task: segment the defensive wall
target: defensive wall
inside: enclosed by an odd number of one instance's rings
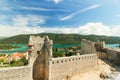
[[[95,43],[88,40],[83,39],[81,43],[82,46],[82,50],[81,54],[95,54],[96,52]]]
[[[17,67],[5,68],[1,68],[0,71],[0,80],[33,80],[32,77],[32,67],[30,66],[20,66],[22,67]]]
[[[71,77],[78,74],[88,71],[93,68],[93,67],[97,65],[97,59],[98,59],[94,45],[94,43],[90,42],[92,41],[82,40],[82,55],[77,56],[79,55],[68,57],[63,57],[53,58],[52,55],[52,46],[53,44],[51,40],[50,41],[48,37],[45,37],[44,40],[44,44],[42,46],[41,50],[38,51],[37,48],[34,48],[35,46],[36,45],[32,46],[32,49],[34,49],[32,53],[30,54],[36,54],[36,52],[40,52],[36,55],[38,55],[36,59],[33,64],[33,79],[36,80],[64,80],[62,79],[67,80],[68,76],[69,78]],[[35,43],[32,43],[36,41],[29,41],[33,44]],[[35,39],[30,39],[33,40]],[[86,49],[88,50],[83,50]]]
[[[105,42],[99,42],[95,43],[96,50],[99,52],[97,52],[99,56],[99,58],[103,59],[107,59],[111,61],[112,63],[117,65],[120,66],[120,62],[119,64],[120,58],[120,49],[118,48],[112,48],[105,46]]]
[[[84,40],[82,40],[82,55],[79,55],[67,57],[63,57],[53,58],[52,55],[52,47],[53,43],[51,39],[50,41],[49,38],[47,36],[42,38],[38,36],[30,36],[28,44],[29,48],[30,47],[28,51],[29,51],[28,57],[29,63],[27,66],[15,67],[8,68],[4,68],[0,69],[0,80],[69,80],[67,79],[75,75],[88,71],[93,68],[93,67],[97,65],[97,61],[98,59],[94,45],[94,43],[90,41]]]
[[[120,62],[119,64],[120,58],[120,49],[118,49],[106,48],[105,51],[106,51],[107,59],[108,59],[118,66],[120,66]]]
[[[87,55],[74,56],[68,57],[54,58],[50,59],[49,62],[49,80],[64,80],[62,79],[67,80],[67,78],[70,78],[74,76],[75,75],[85,72],[89,71],[91,69],[96,65],[97,65],[97,56],[93,54],[85,54]]]

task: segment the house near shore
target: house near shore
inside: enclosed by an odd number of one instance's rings
[[[26,57],[26,52],[16,52],[12,54],[11,57],[12,61],[14,58],[14,60],[18,60],[24,57]]]

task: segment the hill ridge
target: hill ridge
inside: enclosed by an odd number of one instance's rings
[[[91,40],[92,41],[96,41],[94,42],[99,41],[105,41],[107,43],[118,43],[119,45],[120,41],[120,37],[105,36],[92,35],[88,35],[74,34],[62,34],[48,33],[41,33],[37,34],[26,34],[18,35],[6,38],[5,39],[1,39],[0,42],[2,44],[27,44],[28,42],[29,37],[30,35],[39,36],[44,37],[42,36],[47,36],[55,42],[52,43],[57,44],[66,44],[64,43],[69,44],[70,44],[74,43],[76,43],[74,44],[81,43],[81,40],[84,39]]]

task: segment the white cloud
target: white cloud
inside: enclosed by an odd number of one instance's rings
[[[41,30],[40,26],[39,28],[37,27],[18,27],[16,26],[12,27],[14,26],[4,25],[0,25],[0,29],[1,27],[0,32],[0,36],[9,36],[7,37],[21,34],[31,34],[42,33],[44,31],[42,30]]]
[[[63,1],[64,0],[46,0],[48,1],[52,1],[56,4],[57,4]]]
[[[120,25],[116,26],[115,25],[112,29],[113,36],[120,36]]]
[[[64,1],[62,0],[53,0],[57,5],[58,3]]]
[[[24,27],[28,25],[28,18],[26,18],[20,15],[18,15],[14,17],[13,20],[13,26]]]
[[[32,28],[26,27],[25,30],[28,34],[31,33],[31,34],[34,33],[32,34],[40,33],[44,33],[44,29],[43,31],[42,29],[38,27],[34,27]]]
[[[70,19],[76,15],[80,13],[85,12],[89,10],[91,10],[101,6],[101,4],[98,4],[90,6],[78,11],[68,15],[59,19],[60,20],[62,21]]]
[[[63,33],[67,34],[74,33],[86,35],[94,34],[95,35],[99,35],[114,36],[120,36],[120,25],[112,26],[107,26],[100,22],[94,23],[91,22],[90,24],[90,22],[86,24],[85,25],[74,28],[64,27],[54,27],[50,28],[46,27],[42,27],[38,26],[32,27],[27,26],[23,27],[13,26],[15,27],[6,25],[0,25],[0,36],[11,36],[21,34],[33,34],[46,32],[49,33]]]
[[[68,10],[58,9],[51,9],[38,7],[31,7],[23,6],[20,8],[26,10],[39,11],[59,11],[68,12]]]
[[[35,26],[39,25],[37,24],[41,24],[45,23],[45,17],[41,16],[29,15],[24,15],[26,16],[20,15],[16,15],[13,19],[13,26],[20,27],[24,27],[29,25],[34,27]]]
[[[87,23],[86,25],[82,26],[81,26],[77,29],[78,31],[78,33],[86,35],[92,34],[99,35],[104,35],[111,36],[112,35],[111,30],[108,26],[104,25],[101,23]]]
[[[53,9],[40,8],[41,7],[37,8],[39,7],[27,7],[25,6],[20,8],[27,10],[31,10],[42,11],[52,11]]]
[[[0,24],[0,36],[11,36],[21,34],[29,34],[33,33],[33,34],[41,32],[44,32],[39,29],[41,28],[36,27],[40,24],[44,24],[45,22],[45,18],[48,18],[44,16],[29,15],[15,15],[12,20],[13,25],[12,23],[12,25],[3,24],[5,25]],[[2,19],[6,18],[3,14]]]
[[[0,32],[0,36],[11,36],[20,34],[25,33],[24,28],[25,27],[14,27],[7,25],[0,25],[0,29],[1,27]]]

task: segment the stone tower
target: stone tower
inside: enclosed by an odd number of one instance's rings
[[[33,45],[30,47],[31,49],[30,53],[31,52],[29,55],[30,57],[29,62],[32,66],[33,64],[33,80],[48,80],[49,74],[49,58],[53,57],[52,56],[52,47],[53,43],[52,40],[48,40],[50,39],[46,36],[43,38],[41,38],[37,36],[38,37],[30,36],[29,43],[29,44]]]
[[[88,40],[83,39],[81,43],[82,47],[82,54],[91,54],[92,52],[92,54],[96,53],[96,49],[94,45],[95,45],[95,43]]]

